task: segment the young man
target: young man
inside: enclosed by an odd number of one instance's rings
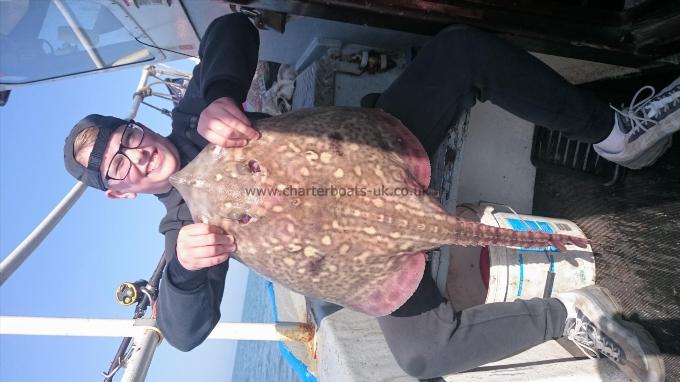
[[[157,322],[168,341],[180,350],[189,351],[203,341],[217,323],[229,256],[238,245],[221,229],[192,221],[188,208],[177,191],[167,182],[170,175],[188,163],[209,142],[228,147],[242,146],[259,137],[249,121],[267,116],[243,113],[238,105],[243,101],[255,69],[259,42],[257,32],[244,15],[228,15],[215,20],[206,32],[199,51],[201,63],[196,66],[185,97],[173,112],[172,133],[165,139],[139,123],[91,114],[77,124],[67,138],[64,147],[66,168],[73,176],[114,199],[133,198],[139,193],[154,193],[168,210],[160,224],[160,230],[165,236],[168,262],[159,294]],[[451,27],[440,33],[420,53],[398,80],[376,99],[375,105],[396,116],[418,137],[431,155],[456,119],[478,100],[489,100],[525,119],[563,132],[575,139],[596,144],[598,152],[604,157],[635,169],[653,163],[670,144],[670,134],[680,128],[680,80],[633,110],[612,110],[608,105],[574,87],[530,55],[490,35],[467,27]],[[430,378],[473,368],[551,339],[566,336],[581,345],[608,356],[635,381],[663,381],[663,364],[653,340],[640,326],[621,320],[618,306],[603,288],[591,287],[562,294],[555,298],[488,304],[457,312],[439,293],[428,272],[414,294],[397,312],[377,319],[397,362],[407,373],[420,378]]]

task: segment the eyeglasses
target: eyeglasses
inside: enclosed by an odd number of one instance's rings
[[[132,163],[131,159],[123,152],[126,149],[137,149],[141,144],[144,137],[144,129],[140,126],[137,125],[135,121],[130,121],[126,126],[121,137],[120,145],[118,151],[113,157],[107,169],[105,180],[123,180],[128,176],[131,169]]]

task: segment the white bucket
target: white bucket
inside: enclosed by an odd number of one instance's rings
[[[451,245],[451,255],[447,287],[448,293],[455,307],[460,310],[477,304],[496,302],[507,302],[519,299],[550,297],[555,293],[580,288],[594,284],[595,280],[595,263],[591,247],[583,248],[567,245],[567,251],[562,253],[553,247],[528,249],[496,246],[467,248]],[[510,209],[501,205],[481,203],[474,205],[464,205],[457,208],[457,216],[493,226],[518,230],[540,230],[547,233],[563,234],[581,237],[586,237],[574,222],[567,220],[517,214],[513,212],[501,212],[496,209]]]

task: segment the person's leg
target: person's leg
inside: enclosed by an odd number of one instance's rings
[[[413,61],[396,81],[378,98],[376,106],[399,118],[416,136],[431,156],[444,138],[448,130],[457,119],[478,100],[489,101],[526,120],[564,133],[571,138],[590,143],[599,142],[609,135],[613,127],[614,113],[606,104],[591,94],[572,85],[553,70],[528,53],[490,34],[466,26],[453,26],[441,32],[422,48]]]
[[[450,303],[444,301],[435,307],[426,309],[435,300],[423,294],[416,294],[409,302],[412,308],[418,305],[417,299],[423,298],[426,303],[420,304],[424,311],[413,310],[398,312],[403,314],[379,317],[378,321],[388,345],[400,367],[408,374],[421,379],[432,378],[468,370],[513,354],[551,339],[566,336],[581,347],[608,357],[614,362],[633,380],[649,382],[660,382],[664,380],[664,365],[658,349],[651,336],[640,326],[622,319],[618,305],[604,288],[591,286],[579,290],[558,294],[556,298],[545,299],[517,300],[513,302],[486,304],[455,312]],[[428,283],[434,284],[430,277],[425,277],[419,288],[425,290]]]
[[[680,129],[680,77],[656,95],[652,87],[645,87],[640,90],[652,90],[652,95],[640,101],[640,92],[632,97],[629,108],[614,111],[609,105],[585,90],[577,88],[530,54],[490,34],[465,26],[452,26],[439,33],[419,53],[402,75],[377,99],[376,106],[399,118],[420,140],[428,153],[432,155],[450,128],[462,114],[478,100],[489,101],[526,120],[561,132],[569,138],[588,143],[596,143],[595,150],[606,159],[632,169],[636,169],[652,165],[671,145],[671,135]]]
[[[416,290],[410,298],[401,306],[396,310],[390,314],[390,316],[399,317],[408,317],[420,314],[431,310],[446,302],[446,300],[441,294],[434,280],[431,276],[431,262],[427,260],[425,267],[424,274]]]
[[[457,313],[448,302],[443,302],[433,309],[414,315],[397,317],[393,315],[378,318],[378,322],[395,359],[402,369],[410,375],[423,379],[432,378],[463,371],[500,359],[551,339],[561,337],[563,333],[567,312],[563,305],[556,299],[532,299],[532,300],[479,305]]]

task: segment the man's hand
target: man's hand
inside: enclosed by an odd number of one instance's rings
[[[236,246],[233,237],[224,233],[224,231],[218,227],[202,223],[196,223],[182,227],[178,235],[177,244],[177,257],[181,265],[187,270],[194,271],[213,266],[222,263],[228,259],[230,254],[236,250]]]
[[[198,133],[211,143],[224,147],[241,147],[246,145],[249,141],[258,139],[260,135],[257,131],[253,129],[249,120],[232,99],[227,97],[223,97],[217,99],[204,109],[200,115],[197,128]]]

